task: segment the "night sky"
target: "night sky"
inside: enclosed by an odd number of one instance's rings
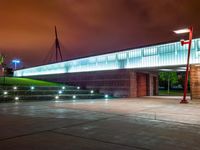
[[[178,40],[181,38],[173,33],[172,30],[193,25],[194,27],[194,37],[200,37],[200,1],[196,0],[0,0],[0,49],[7,57],[7,61],[13,58],[20,58],[24,63],[25,67],[42,64],[46,55],[47,55],[52,48],[54,40],[54,26],[57,26],[60,40],[62,44],[62,50],[64,58],[66,59],[104,53],[123,49],[131,47],[135,47],[169,41]]]

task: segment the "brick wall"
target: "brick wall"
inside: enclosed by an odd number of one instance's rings
[[[194,99],[200,99],[200,66],[191,65],[190,70],[190,82],[191,94],[191,98]]]
[[[51,75],[39,76],[32,77],[32,78],[45,80],[50,81],[63,82],[70,85],[79,86],[83,88],[98,90],[100,92],[114,95],[116,97],[131,97],[144,96],[148,95],[147,89],[149,89],[147,83],[147,79],[146,79],[149,73],[146,73],[136,72],[132,70],[113,70],[111,71],[102,71],[92,72],[72,73],[55,75]]]

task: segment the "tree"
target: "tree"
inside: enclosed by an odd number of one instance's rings
[[[170,91],[170,89],[172,85],[178,84],[178,76],[176,72],[160,72],[159,75],[159,79],[160,85],[164,86],[166,90],[167,88],[168,90],[168,94]]]

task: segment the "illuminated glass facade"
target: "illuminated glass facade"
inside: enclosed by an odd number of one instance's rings
[[[44,75],[51,74],[59,74],[64,73],[83,72],[93,71],[110,70],[121,69],[148,68],[152,67],[156,68],[158,67],[173,66],[182,66],[186,64],[187,56],[188,45],[181,46],[180,42],[175,42],[173,43],[163,44],[145,47],[133,49],[129,49],[125,51],[116,52],[112,53],[95,56],[77,59],[46,65],[29,68],[15,71],[13,75],[18,77],[27,76]],[[200,63],[200,38],[193,40],[191,51],[191,56],[190,63],[195,64]]]

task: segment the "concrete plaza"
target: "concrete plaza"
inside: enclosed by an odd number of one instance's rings
[[[200,150],[200,102],[191,100],[189,104],[179,104],[180,97],[170,97],[166,98],[160,97],[143,97],[145,98],[123,99],[104,100],[64,101],[28,102],[20,103],[4,103],[0,104],[0,150],[27,150],[31,149],[40,150],[52,150],[56,149],[77,150],[100,150],[104,149],[113,150],[180,150]]]

